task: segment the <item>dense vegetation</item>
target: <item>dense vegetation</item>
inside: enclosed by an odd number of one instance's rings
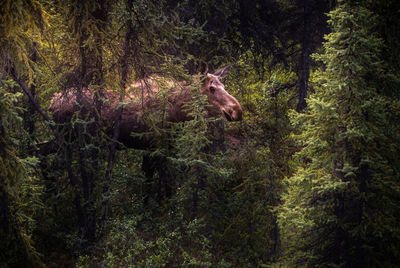
[[[330,0],[229,0],[225,1],[195,0],[62,0],[1,0],[0,8],[0,267],[386,267],[396,267],[400,261],[400,18],[400,2],[396,0]],[[181,122],[165,122],[163,113],[142,113],[151,131],[131,135],[149,135],[152,145],[141,149],[128,148],[117,141],[118,131],[107,133],[106,122],[95,113],[87,116],[77,96],[77,111],[68,122],[55,123],[49,110],[50,100],[54,94],[74,87],[79,92],[88,87],[98,92],[97,103],[106,103],[101,94],[103,88],[111,89],[121,96],[117,112],[121,114],[126,104],[122,100],[127,84],[150,75],[156,75],[167,81],[192,81],[193,98],[186,105],[192,120]],[[239,123],[205,116],[204,108],[207,103],[193,75],[217,69],[232,64],[232,70],[224,82],[226,88],[242,105],[245,117]],[[45,146],[54,140],[55,151]],[[113,125],[120,125],[117,117]]]

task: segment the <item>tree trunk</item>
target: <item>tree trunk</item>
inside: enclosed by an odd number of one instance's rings
[[[307,104],[305,98],[307,97],[308,89],[309,72],[310,64],[310,45],[311,47],[310,39],[311,41],[310,34],[310,22],[311,10],[310,4],[308,0],[303,0],[303,32],[301,48],[301,52],[299,76],[299,98],[296,110],[299,112],[303,111]]]

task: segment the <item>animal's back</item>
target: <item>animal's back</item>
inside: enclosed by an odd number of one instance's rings
[[[69,122],[74,114],[80,110],[81,116],[86,118],[89,114],[89,117],[98,116],[98,119],[106,123],[112,124],[118,117],[118,108],[122,106],[123,110],[121,122],[121,131],[124,132],[137,131],[135,132],[145,131],[143,119],[144,115],[154,114],[158,111],[163,111],[167,113],[166,121],[181,121],[185,119],[182,109],[183,103],[190,99],[188,88],[181,83],[175,83],[158,77],[154,78],[150,78],[140,80],[128,86],[123,93],[123,99],[120,103],[120,93],[112,90],[94,90],[90,88],[83,88],[80,95],[80,101],[78,102],[78,88],[70,88],[62,92],[55,94],[51,101],[49,108],[56,123],[62,123]]]

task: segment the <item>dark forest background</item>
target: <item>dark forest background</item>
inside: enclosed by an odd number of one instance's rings
[[[181,0],[0,0],[0,267],[396,267],[400,262],[400,3],[396,0],[253,0]],[[189,104],[194,119],[159,128],[160,115],[149,117],[153,146],[141,150],[123,147],[102,131],[96,133],[85,131],[91,123],[101,129],[100,118],[87,118],[78,110],[69,123],[55,123],[48,109],[52,95],[72,87],[108,88],[119,94],[131,82],[153,74],[174,80],[187,80],[207,68],[211,71],[232,64],[232,69],[224,81],[226,88],[243,105],[244,119],[239,122],[228,122],[223,118],[204,118],[204,102],[197,98]],[[58,140],[56,152],[44,153],[39,146],[50,140]]]

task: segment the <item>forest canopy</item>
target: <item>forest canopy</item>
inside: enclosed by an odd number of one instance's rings
[[[396,267],[400,261],[400,3],[394,0],[291,0],[228,0],[224,1],[198,0],[0,0],[0,267]]]

